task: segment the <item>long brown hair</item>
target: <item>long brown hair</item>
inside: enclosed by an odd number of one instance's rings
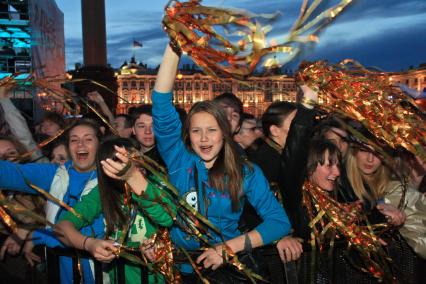
[[[122,208],[121,200],[125,190],[125,181],[117,180],[111,178],[104,173],[101,166],[100,161],[104,160],[108,158],[113,158],[115,154],[114,145],[124,147],[129,150],[134,146],[130,140],[126,138],[113,137],[113,138],[108,139],[101,143],[98,149],[96,159],[97,169],[98,185],[103,212],[108,233],[113,231],[115,227],[122,227],[128,218]]]
[[[208,173],[210,186],[217,189],[222,192],[228,192],[232,202],[232,210],[237,211],[240,205],[239,201],[242,192],[243,176],[243,171],[244,161],[238,154],[232,137],[230,125],[225,114],[216,102],[208,101],[204,101],[202,102],[197,102],[190,110],[183,126],[182,133],[183,139],[185,144],[190,151],[193,151],[190,139],[190,124],[192,116],[197,113],[204,112],[213,116],[216,120],[223,135],[223,146],[219,153],[217,158]]]

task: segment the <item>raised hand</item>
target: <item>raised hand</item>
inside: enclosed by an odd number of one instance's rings
[[[405,213],[401,211],[392,205],[390,204],[381,203],[376,206],[379,211],[384,215],[387,220],[388,223],[395,226],[399,226],[403,224],[405,222],[406,218],[406,217]]]
[[[126,181],[130,186],[132,190],[135,194],[140,195],[144,192],[148,184],[145,178],[141,172],[133,165],[128,157],[128,154],[126,149],[122,147],[114,146],[116,151],[114,159],[109,158],[105,160],[101,161],[102,168],[105,174],[110,177],[114,179]]]

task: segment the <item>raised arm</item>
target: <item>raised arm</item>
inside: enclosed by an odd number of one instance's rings
[[[87,93],[87,96],[89,99],[97,104],[102,112],[107,118],[109,123],[112,124],[114,121],[114,116],[113,114],[105,102],[102,96],[99,92],[95,91]]]
[[[101,161],[102,168],[105,174],[114,179],[126,181],[131,188],[132,192],[136,194],[136,195],[140,195],[144,193],[148,185],[147,181],[140,171],[133,165],[127,156],[128,155],[126,149],[121,147],[115,146],[117,161],[111,160],[113,159],[108,159]]]
[[[119,161],[114,161],[110,159],[101,162],[103,170],[106,174],[112,178],[126,181],[134,194],[132,198],[134,199],[140,208],[154,220],[159,226],[167,227],[171,226],[176,213],[176,207],[172,201],[170,196],[165,192],[161,192],[158,188],[149,183],[140,170],[133,166],[127,157],[126,149],[115,146],[115,150],[117,151],[116,156]]]
[[[14,105],[10,99],[9,94],[12,90],[10,88],[0,87],[0,105],[4,112],[4,116],[14,137],[25,146],[28,151],[35,149],[37,146],[28,127],[27,123],[25,119]],[[41,157],[42,155],[39,150],[32,154],[31,159],[35,160]]]
[[[159,152],[165,162],[170,174],[180,169],[182,165],[186,163],[192,156],[183,144],[181,132],[182,124],[172,102],[172,96],[173,86],[178,68],[179,56],[174,52],[170,46],[167,46],[165,50],[164,55],[157,77],[152,97],[153,108],[152,108],[154,132]]]
[[[179,61],[179,57],[171,48],[168,44],[164,53],[163,59],[158,72],[155,84],[154,91],[161,93],[167,93],[172,91],[177,72],[178,65]]]
[[[300,203],[302,198],[301,189],[305,178],[304,173],[307,161],[307,150],[311,139],[312,131],[314,124],[316,112],[314,106],[318,98],[318,94],[308,87],[304,85],[301,87],[304,93],[301,103],[297,107],[297,112],[291,124],[286,141],[285,146],[281,154],[282,164],[280,186],[281,194],[283,198],[283,204],[286,209],[292,223],[296,232],[300,231],[302,223],[297,221],[301,214],[301,208]]]

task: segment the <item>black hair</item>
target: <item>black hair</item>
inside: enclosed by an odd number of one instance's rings
[[[130,139],[118,137],[106,138],[100,145],[97,152],[96,158],[98,185],[103,212],[107,229],[107,233],[113,231],[115,227],[122,227],[128,218],[122,208],[121,198],[125,190],[125,182],[120,180],[112,179],[103,172],[101,163],[100,162],[108,158],[114,158],[116,152],[114,146],[124,147],[128,150],[132,149],[134,146]]]
[[[308,177],[316,170],[318,164],[324,165],[325,161],[325,154],[328,150],[329,156],[329,160],[330,164],[340,164],[341,158],[341,154],[339,148],[334,144],[328,140],[324,139],[313,139],[310,144],[306,169]]]
[[[133,127],[134,121],[133,117],[127,114],[117,114],[115,118],[123,117],[125,119],[125,123],[124,124],[125,128],[129,128]]]
[[[262,126],[263,132],[267,137],[271,137],[270,127],[273,125],[280,127],[287,116],[292,112],[297,109],[296,104],[288,102],[274,102],[268,107],[262,116]]]
[[[128,114],[131,115],[133,124],[132,126],[134,126],[135,123],[138,118],[143,114],[150,116],[152,116],[152,105],[150,104],[144,104],[146,105],[142,105],[135,108]]]

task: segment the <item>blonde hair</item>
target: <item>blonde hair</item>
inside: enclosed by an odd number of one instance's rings
[[[390,169],[381,162],[377,170],[372,175],[368,176],[364,175],[359,168],[357,163],[356,156],[359,150],[360,149],[351,147],[348,152],[346,164],[346,169],[348,178],[351,185],[355,193],[360,200],[366,199],[374,205],[378,199],[383,198],[386,194],[388,184],[391,180]],[[365,185],[370,189],[368,191]]]

